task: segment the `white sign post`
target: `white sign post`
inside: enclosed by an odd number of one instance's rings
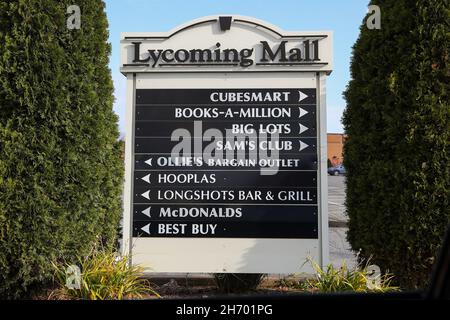
[[[127,102],[123,239],[123,254],[131,256],[132,262],[144,265],[149,272],[192,273],[279,273],[286,274],[312,270],[305,262],[308,257],[322,265],[328,264],[327,160],[326,131],[326,77],[332,70],[332,32],[286,32],[259,20],[240,16],[211,16],[192,21],[166,33],[123,33],[121,37],[121,71],[127,78]]]

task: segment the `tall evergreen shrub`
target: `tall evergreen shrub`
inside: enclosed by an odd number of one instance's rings
[[[369,258],[383,269],[394,273],[399,284],[406,288],[425,287],[450,218],[450,112],[449,97],[450,75],[450,27],[450,2],[446,0],[419,0],[415,1],[399,0],[375,0],[370,2],[381,8],[381,30],[369,30],[363,22],[360,31],[360,35],[354,47],[351,65],[351,80],[345,93],[347,104],[343,121],[348,138],[345,145],[344,162],[347,169],[347,197],[346,201],[349,224],[348,239],[354,250],[361,250],[362,258]]]
[[[59,259],[70,260],[76,255],[84,255],[96,240],[111,246],[114,242],[121,211],[121,190],[123,171],[118,139],[117,117],[113,112],[113,87],[108,62],[111,46],[107,43],[108,27],[104,3],[100,0],[0,0],[0,297],[7,298],[23,297],[49,279],[52,273],[51,262]],[[81,29],[67,30],[67,8],[75,3],[81,10]]]

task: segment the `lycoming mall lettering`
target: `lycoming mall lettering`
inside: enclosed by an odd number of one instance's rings
[[[232,48],[221,49],[221,43],[217,42],[214,49],[153,49],[147,50],[147,57],[141,59],[141,46],[142,42],[131,42],[134,46],[134,58],[133,63],[138,64],[146,63],[153,67],[178,64],[191,65],[238,65],[242,67],[248,67],[254,65],[254,49],[246,48],[240,50]],[[260,41],[260,47],[261,53],[259,61],[255,64],[267,65],[273,63],[289,65],[295,63],[304,63],[319,62],[319,40],[303,40],[299,45],[288,50],[286,45],[289,41],[282,41],[277,45],[272,48],[267,41]]]

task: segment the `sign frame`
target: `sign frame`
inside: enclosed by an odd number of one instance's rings
[[[158,79],[173,79],[183,74],[193,78],[202,77],[201,73],[207,73],[205,77],[226,75],[231,78],[243,73],[254,74],[258,77],[271,74],[280,74],[286,76],[290,79],[295,79],[307,74],[314,74],[317,102],[316,122],[317,140],[317,157],[318,161],[317,176],[317,183],[318,197],[317,201],[318,213],[318,255],[314,257],[321,266],[329,264],[328,221],[327,157],[326,122],[326,76],[331,72],[332,64],[330,52],[326,69],[322,65],[319,69],[308,66],[304,69],[294,69],[285,66],[262,70],[240,69],[233,70],[201,69],[176,71],[170,70],[153,70],[146,67],[128,66],[123,62],[121,70],[126,77],[126,107],[125,166],[125,177],[123,201],[124,206],[123,225],[122,254],[129,256],[133,263],[140,263],[144,262],[144,266],[152,268],[152,260],[148,263],[136,256],[134,250],[136,242],[132,235],[134,162],[136,95],[136,90],[139,86],[139,81],[147,77]],[[181,35],[184,31],[199,24],[219,22],[220,16],[211,16],[192,21],[173,30],[165,33],[122,33],[122,47],[132,39],[140,38],[157,39],[166,39],[175,34]],[[331,44],[332,32],[285,32],[267,23],[251,18],[233,15],[233,21],[244,21],[248,24],[252,24],[259,29],[264,28],[288,38],[318,34],[327,36]],[[268,273],[269,272],[257,268],[244,269],[230,265],[219,268],[213,265],[208,265],[203,270],[187,267],[184,271],[167,269],[163,270],[157,270],[148,269],[149,272],[191,273],[198,272],[236,272],[243,273],[247,272]],[[293,273],[295,270],[290,269],[285,272],[281,272],[282,268],[276,268],[269,269],[270,273]],[[173,81],[173,85],[183,88],[183,76]],[[122,63],[126,58],[126,50],[122,48]],[[269,239],[264,239],[263,243],[269,247]],[[307,266],[301,270],[308,272],[312,270]],[[197,239],[192,242],[198,244],[201,239]],[[181,241],[186,238],[177,238]]]

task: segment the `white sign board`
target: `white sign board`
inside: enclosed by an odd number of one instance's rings
[[[123,33],[121,41],[121,71],[127,78],[126,174],[124,198],[123,254],[131,255],[133,263],[143,264],[149,272],[214,273],[291,273],[309,270],[305,261],[308,256],[323,266],[328,261],[327,175],[325,79],[332,69],[331,32],[286,32],[259,20],[238,16],[211,16],[190,22],[167,33]]]

